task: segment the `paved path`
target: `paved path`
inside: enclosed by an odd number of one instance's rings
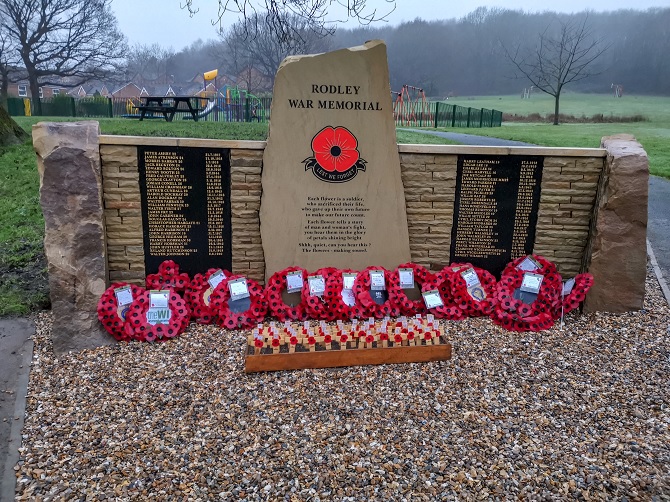
[[[537,146],[532,144],[518,141],[508,140],[498,138],[451,132],[431,131],[419,129],[403,128],[397,128],[400,130],[424,134],[436,136],[443,138],[452,140],[464,145],[489,146]]]
[[[30,337],[34,334],[34,327],[32,321],[24,318],[2,318],[0,322],[0,501],[14,500],[15,476],[13,468],[19,459],[18,449],[21,444],[21,432],[24,421],[26,395],[33,345]]]
[[[650,176],[649,190],[648,223],[647,235],[653,249],[658,264],[666,283],[670,284],[670,180],[654,176]]]

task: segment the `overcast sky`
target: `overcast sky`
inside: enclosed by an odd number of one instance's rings
[[[155,43],[178,50],[200,38],[204,40],[216,37],[216,27],[212,26],[212,21],[217,16],[218,0],[194,0],[194,5],[201,10],[193,17],[189,17],[188,11],[180,8],[181,0],[112,0],[112,7],[116,14],[120,29],[128,38],[131,45],[138,43],[149,45]],[[564,12],[577,12],[587,9],[599,11],[633,8],[642,10],[652,7],[670,7],[670,0],[536,0],[532,1],[512,0],[461,0],[457,2],[445,0],[397,0],[395,11],[388,16],[388,21],[394,25],[417,18],[432,20],[462,17],[482,5],[528,11],[532,12],[550,10]],[[367,0],[369,7],[377,9],[378,14],[390,11],[389,4],[382,0]],[[233,15],[227,14],[224,18],[224,26],[231,23],[236,19]],[[351,27],[356,26],[353,20],[344,26]]]

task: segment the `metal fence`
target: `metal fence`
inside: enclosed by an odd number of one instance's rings
[[[502,111],[467,107],[440,102],[426,102],[420,107],[409,107],[394,110],[394,117],[397,125],[408,127],[500,127],[502,123]],[[68,96],[58,96],[53,98],[40,100],[42,107],[42,116],[60,116],[90,118],[138,118],[139,114],[136,107],[141,104],[141,98],[117,98],[95,97],[75,98]],[[271,98],[260,98],[249,96],[242,96],[238,98],[219,97],[215,98],[193,98],[193,103],[200,110],[199,121],[218,122],[266,122],[270,120]],[[32,99],[24,98],[8,98],[8,113],[13,116],[35,115],[35,107]],[[178,120],[193,120],[189,112],[178,112],[174,118]],[[163,118],[163,114],[147,114],[146,118]]]
[[[116,98],[96,97],[74,98],[70,96],[59,96],[53,98],[41,99],[42,116],[96,118],[138,118],[139,114],[136,107],[141,104],[141,98]],[[192,104],[201,110],[198,117],[199,121],[227,122],[268,122],[270,115],[271,98],[244,97],[237,98],[204,98],[194,97]],[[36,115],[34,99],[26,98],[8,98],[8,113],[13,116],[25,116]],[[192,120],[190,112],[177,112],[175,119]],[[162,114],[151,115],[147,114],[145,118],[163,118]],[[169,103],[169,97],[165,101]]]

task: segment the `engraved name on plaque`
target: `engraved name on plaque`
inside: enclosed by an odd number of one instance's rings
[[[488,270],[498,277],[508,262],[517,257],[532,253],[534,244],[541,185],[543,158],[536,156],[516,156],[462,155],[458,157],[455,201],[450,254],[450,262],[469,262],[476,266]]]
[[[138,157],[142,206],[144,249],[146,274],[156,273],[161,262],[170,258],[179,264],[181,271],[192,275],[199,272],[204,273],[210,268],[231,268],[231,230],[229,150],[180,147],[138,147]]]

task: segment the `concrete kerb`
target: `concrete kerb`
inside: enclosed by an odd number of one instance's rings
[[[647,253],[651,262],[653,271],[656,276],[664,296],[669,306],[670,304],[670,288],[666,282],[664,278],[661,270],[656,259],[653,249],[649,240],[647,240]]]
[[[20,457],[18,449],[22,446],[22,437],[21,433],[24,425],[27,394],[34,344],[31,336],[26,342],[20,367],[18,373],[15,390],[15,401],[13,418],[9,438],[9,446],[4,471],[1,475],[0,482],[0,501],[10,501],[15,499],[16,485],[16,476],[14,468],[18,462]]]

